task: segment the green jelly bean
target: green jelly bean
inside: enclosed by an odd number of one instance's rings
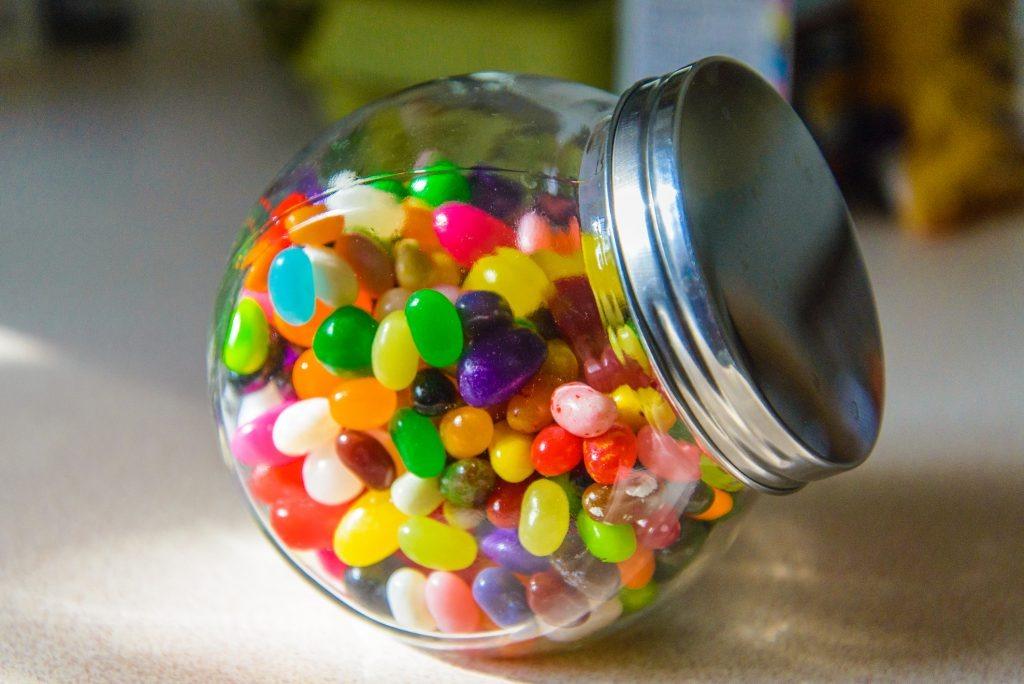
[[[463,350],[464,342],[462,326],[456,308],[446,296],[434,290],[424,289],[414,292],[406,302],[405,313],[415,344],[420,354],[427,363],[436,367],[449,366],[458,360]]]
[[[408,194],[407,190],[401,182],[393,178],[383,178],[370,182],[368,185],[390,193],[400,200],[406,197]]]
[[[609,524],[595,521],[587,514],[585,510],[581,510],[576,519],[579,534],[590,553],[604,562],[615,563],[624,561],[633,555],[637,546],[635,532],[632,526],[627,524]]]
[[[463,507],[481,506],[487,499],[495,485],[495,475],[493,469],[487,460],[480,458],[457,459],[446,467],[440,481],[440,491],[447,500],[456,506]]]
[[[659,592],[658,584],[652,581],[642,587],[637,589],[631,589],[627,587],[623,587],[619,592],[619,598],[622,604],[624,612],[629,613],[638,611],[650,605],[656,598]]]
[[[668,431],[668,434],[675,439],[689,442],[691,443],[696,442],[690,431],[683,422],[677,420]]]
[[[708,484],[719,489],[730,492],[736,492],[743,488],[743,484],[731,475],[725,471],[705,455],[702,455],[700,461],[701,479]]]
[[[548,556],[560,547],[568,531],[569,523],[569,503],[565,491],[559,484],[546,479],[538,479],[528,486],[523,496],[518,527],[518,537],[521,545],[534,556]]]
[[[314,356],[325,366],[332,370],[365,370],[371,366],[372,347],[378,324],[370,314],[354,306],[345,306],[339,308],[326,318],[316,331],[313,341]]]
[[[398,534],[399,547],[413,562],[433,570],[446,571],[455,571],[465,569],[473,563],[477,555],[477,545],[473,536],[464,530],[424,516],[412,516],[399,527]]]
[[[241,375],[248,375],[261,369],[266,361],[269,351],[269,326],[265,315],[259,304],[253,298],[245,297],[239,301],[231,315],[222,350],[223,364],[230,370]]]
[[[570,479],[568,472],[561,475],[547,478],[551,481],[559,485],[565,491],[569,504],[569,514],[570,518],[574,518],[579,512],[582,506],[580,488]]]
[[[411,408],[405,407],[396,412],[390,423],[390,435],[408,471],[421,478],[439,476],[444,468],[446,456],[444,448],[437,430],[429,418],[421,415]]]
[[[458,167],[448,160],[439,160],[425,168],[416,170],[422,174],[415,177],[409,184],[409,195],[417,198],[435,207],[445,202],[455,201],[460,202],[468,202],[471,197],[470,187],[468,181],[462,174]]]

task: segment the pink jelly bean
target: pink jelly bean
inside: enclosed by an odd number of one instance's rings
[[[428,610],[435,621],[439,630],[446,633],[463,633],[474,632],[479,628],[481,616],[480,611],[475,602],[469,585],[457,575],[451,572],[435,571],[429,575],[425,590],[425,597]]]
[[[582,382],[572,382],[559,386],[551,395],[551,413],[557,423],[568,432],[583,438],[594,438],[604,433],[614,424],[617,417],[617,409],[613,399]]]
[[[550,224],[544,216],[536,212],[531,211],[523,215],[518,224],[518,237],[519,249],[525,253],[532,253],[544,249],[554,249],[554,240]]]
[[[317,551],[317,556],[323,570],[327,574],[336,579],[341,580],[347,567],[338,557],[332,548],[324,548]]]
[[[638,452],[638,459],[647,469],[660,478],[674,482],[694,482],[700,479],[701,475],[699,467],[701,452],[696,445],[675,439],[667,433],[658,430],[647,424],[637,432]]]
[[[431,287],[432,289],[442,294],[454,304],[460,295],[462,291],[455,285],[442,284]]]
[[[281,452],[274,446],[272,436],[273,426],[279,414],[286,408],[296,402],[286,401],[280,405],[265,412],[237,429],[231,439],[230,446],[231,452],[240,463],[250,466],[263,465],[275,466],[290,463],[294,458]]]
[[[515,247],[517,234],[503,222],[477,207],[465,203],[451,202],[440,205],[434,212],[434,229],[440,243],[458,263],[468,268],[478,259],[492,252],[499,247]]]

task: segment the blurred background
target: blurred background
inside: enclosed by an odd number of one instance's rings
[[[1024,147],[1024,2],[1017,0],[518,0],[180,0],[0,0],[0,386],[0,455],[0,679],[15,681],[464,679],[528,680],[729,679],[1024,679],[1024,420]],[[790,497],[760,501],[732,551],[693,588],[685,606],[629,637],[573,654],[511,662],[448,663],[396,644],[352,620],[291,574],[247,518],[240,494],[219,459],[205,388],[205,337],[216,289],[238,226],[268,181],[323,126],[366,102],[416,82],[455,73],[495,69],[549,74],[616,90],[716,52],[735,56],[757,67],[793,104],[811,128],[852,204],[879,305],[888,367],[887,414],[879,447],[864,467]]]

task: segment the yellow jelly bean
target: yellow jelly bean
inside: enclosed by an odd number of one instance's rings
[[[419,357],[404,311],[393,311],[383,318],[376,331],[371,350],[371,359],[373,374],[382,385],[393,390],[404,389],[412,383],[418,369]]]
[[[357,499],[342,518],[334,534],[333,547],[336,555],[345,563],[351,566],[362,567],[377,563],[394,553],[399,547],[399,529],[408,517],[397,509],[391,501],[388,490],[368,490],[366,494]]]
[[[658,430],[666,432],[674,425],[677,419],[675,412],[669,403],[660,392],[652,388],[639,388],[637,392],[642,412],[648,423]]]
[[[473,536],[466,531],[424,516],[415,516],[406,520],[399,528],[397,534],[399,547],[415,563],[434,570],[453,571],[467,568],[475,561],[477,553],[477,545]]]
[[[613,391],[610,395],[617,407],[619,420],[627,424],[634,432],[638,430],[646,424],[646,420],[643,415],[639,396],[635,390],[627,385],[621,385]]]
[[[530,553],[537,556],[546,556],[557,550],[562,543],[569,528],[569,503],[565,490],[556,483],[547,479],[540,479],[530,484],[523,496],[518,533],[520,543]]]
[[[462,286],[464,290],[488,290],[501,295],[507,300],[516,316],[522,317],[534,312],[553,294],[554,289],[546,274],[529,256],[511,248],[498,248],[496,253],[477,260],[467,276]]]
[[[610,345],[619,360],[623,362],[628,358],[637,362],[647,374],[651,373],[650,362],[636,334],[630,326],[622,325],[615,328],[609,328],[608,332]]]
[[[627,308],[621,279],[613,256],[611,244],[606,238],[591,234],[583,234],[582,239],[582,250],[586,273],[590,281],[602,320],[606,326],[618,326],[624,323],[623,313]]]
[[[547,249],[543,249],[533,253],[531,257],[544,272],[551,281],[584,274],[584,265],[581,253],[577,252],[565,255]]]
[[[491,465],[496,474],[504,481],[515,483],[523,481],[533,473],[534,469],[531,457],[532,436],[515,431],[503,422],[494,426],[494,436],[488,449]]]

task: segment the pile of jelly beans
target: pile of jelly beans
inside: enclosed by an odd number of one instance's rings
[[[571,186],[480,168],[463,170],[437,158],[429,165],[398,176],[349,181],[326,192],[289,195],[268,210],[269,220],[244,243],[235,265],[234,287],[218,345],[228,444],[248,490],[278,542],[359,611],[416,632],[467,633],[529,628],[552,639],[572,640],[652,604],[662,587],[691,562],[717,522],[736,512],[743,488],[700,451],[662,393],[633,327],[625,318],[615,326],[601,313],[585,266],[589,237],[581,233]]]

